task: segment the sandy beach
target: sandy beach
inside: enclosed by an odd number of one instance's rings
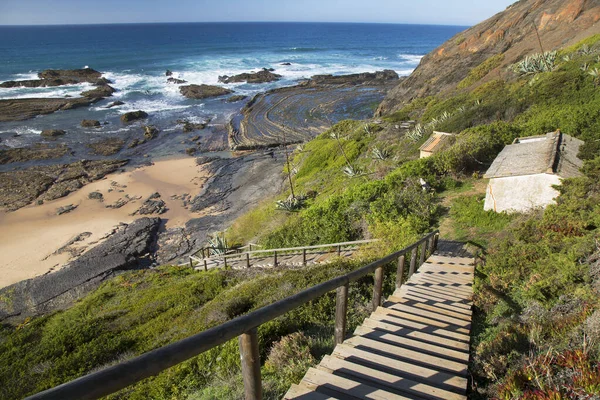
[[[195,158],[180,158],[182,159],[160,160],[150,166],[133,169],[126,172],[107,175],[104,179],[90,184],[66,197],[39,205],[31,205],[13,212],[0,212],[0,271],[0,288],[22,280],[34,277],[60,268],[71,259],[71,253],[67,251],[57,254],[57,250],[82,233],[89,232],[91,235],[69,247],[78,251],[95,244],[111,233],[115,227],[121,223],[129,223],[141,216],[133,214],[151,194],[158,192],[169,210],[159,216],[166,222],[166,228],[182,226],[190,219],[202,214],[192,213],[185,207],[181,195],[188,194],[192,196],[198,195],[209,176],[202,166],[197,166]],[[57,209],[71,204],[78,206],[73,211],[57,216]],[[119,208],[106,208],[127,196],[132,200]],[[87,198],[90,192],[100,192],[105,197],[103,201]]]

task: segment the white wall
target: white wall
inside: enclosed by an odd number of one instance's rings
[[[526,212],[534,208],[544,207],[554,202],[554,199],[560,194],[551,185],[560,185],[560,179],[557,175],[549,174],[538,174],[536,175],[531,175],[490,179],[487,188],[484,209],[499,212],[505,211],[510,212]]]

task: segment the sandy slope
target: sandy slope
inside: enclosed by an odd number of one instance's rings
[[[70,254],[66,252],[56,255],[52,254],[73,238],[84,232],[93,233],[90,237],[77,243],[77,247],[84,247],[99,240],[111,232],[114,227],[120,223],[128,223],[140,216],[131,216],[149,195],[155,192],[160,193],[169,210],[160,217],[167,220],[167,227],[181,226],[190,218],[199,216],[184,208],[182,200],[170,199],[174,195],[181,195],[187,193],[193,196],[199,193],[208,176],[195,162],[194,158],[157,161],[151,166],[132,170],[127,172],[108,175],[105,179],[92,183],[64,198],[49,202],[39,206],[33,205],[8,213],[0,212],[0,287],[39,275],[60,267],[69,260]],[[105,208],[126,195],[142,198],[132,201],[118,209]],[[69,204],[79,206],[68,214],[56,215],[56,208]],[[95,191],[101,192],[104,196],[104,202],[88,198],[88,194]]]

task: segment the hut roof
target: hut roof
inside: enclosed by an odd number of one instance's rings
[[[446,146],[454,135],[449,133],[441,132],[433,132],[430,138],[420,147],[420,151],[430,152],[432,153],[441,149]]]

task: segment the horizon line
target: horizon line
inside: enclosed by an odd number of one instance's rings
[[[432,23],[398,22],[363,22],[341,21],[164,21],[160,22],[112,22],[90,23],[52,23],[46,24],[42,23],[38,24],[0,24],[0,27],[27,27],[74,26],[94,26],[117,25],[141,25],[172,24],[228,24],[251,23],[278,23],[301,24],[360,24],[391,25],[406,25],[429,26],[469,27],[474,25],[446,24]]]

